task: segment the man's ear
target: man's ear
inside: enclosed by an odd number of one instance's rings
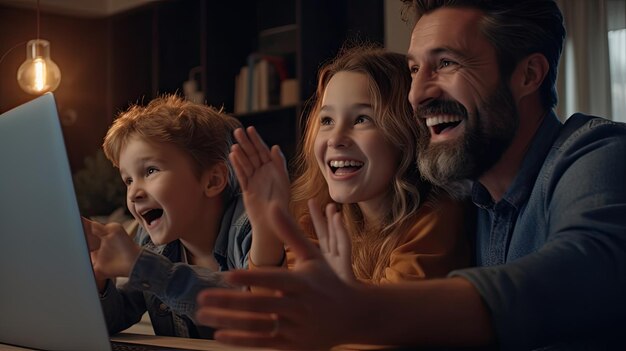
[[[548,61],[544,55],[539,53],[534,53],[522,59],[517,65],[511,77],[511,91],[516,99],[518,101],[525,97],[534,93],[537,93],[543,81],[548,73],[549,67]]]
[[[204,188],[204,192],[207,197],[214,197],[220,195],[228,184],[228,168],[224,162],[219,162],[207,169],[202,172],[201,181]]]

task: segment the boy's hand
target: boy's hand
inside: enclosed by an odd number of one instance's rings
[[[126,277],[129,275],[133,265],[140,253],[140,247],[134,243],[120,224],[116,223],[103,224],[88,220],[83,218],[83,224],[91,253],[92,264],[97,281],[119,277]],[[95,245],[96,241],[99,245]]]
[[[268,222],[268,204],[272,201],[287,212],[290,194],[288,174],[284,157],[278,146],[274,145],[270,151],[253,127],[248,127],[245,132],[242,128],[235,130],[234,135],[238,143],[232,146],[230,159],[242,190],[245,208],[253,229],[254,238],[250,255],[252,262],[258,265],[273,265],[278,264],[283,256],[283,244],[272,232],[271,227]]]

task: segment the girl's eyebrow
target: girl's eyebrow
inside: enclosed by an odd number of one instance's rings
[[[374,108],[373,107],[371,103],[357,103],[350,106],[350,109],[354,110],[370,108]],[[320,112],[330,112],[334,111],[334,107],[327,105],[325,105],[320,108]]]
[[[352,106],[352,109],[358,109],[373,108],[372,104],[370,103],[357,103]]]
[[[320,112],[327,112],[334,111],[334,108],[332,106],[324,105],[320,108]]]

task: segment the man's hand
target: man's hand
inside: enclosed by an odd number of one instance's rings
[[[215,334],[215,338],[219,341],[242,346],[259,346],[263,347],[323,349],[353,337],[346,330],[345,326],[349,324],[351,330],[365,330],[360,326],[368,320],[368,304],[363,302],[355,291],[358,286],[345,284],[335,273],[320,252],[298,228],[294,221],[277,205],[272,202],[268,212],[275,232],[291,249],[296,259],[293,271],[276,268],[267,268],[250,271],[236,271],[224,273],[226,280],[233,285],[261,287],[265,290],[251,292],[221,289],[207,289],[199,294],[196,318],[198,322],[219,329]]]
[[[315,201],[311,199],[308,201],[308,205],[313,223],[319,242],[320,249],[324,257],[328,263],[341,279],[350,284],[356,281],[353,270],[351,257],[352,253],[351,240],[344,227],[341,212],[338,211],[335,203],[329,203],[326,207],[326,217],[325,219]]]

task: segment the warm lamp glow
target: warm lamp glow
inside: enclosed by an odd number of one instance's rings
[[[27,44],[27,55],[26,59],[19,68],[17,74],[17,79],[20,86],[24,91],[30,94],[39,95],[50,91],[54,91],[59,85],[61,78],[61,74],[59,68],[50,58],[50,42],[40,39],[30,40]]]

